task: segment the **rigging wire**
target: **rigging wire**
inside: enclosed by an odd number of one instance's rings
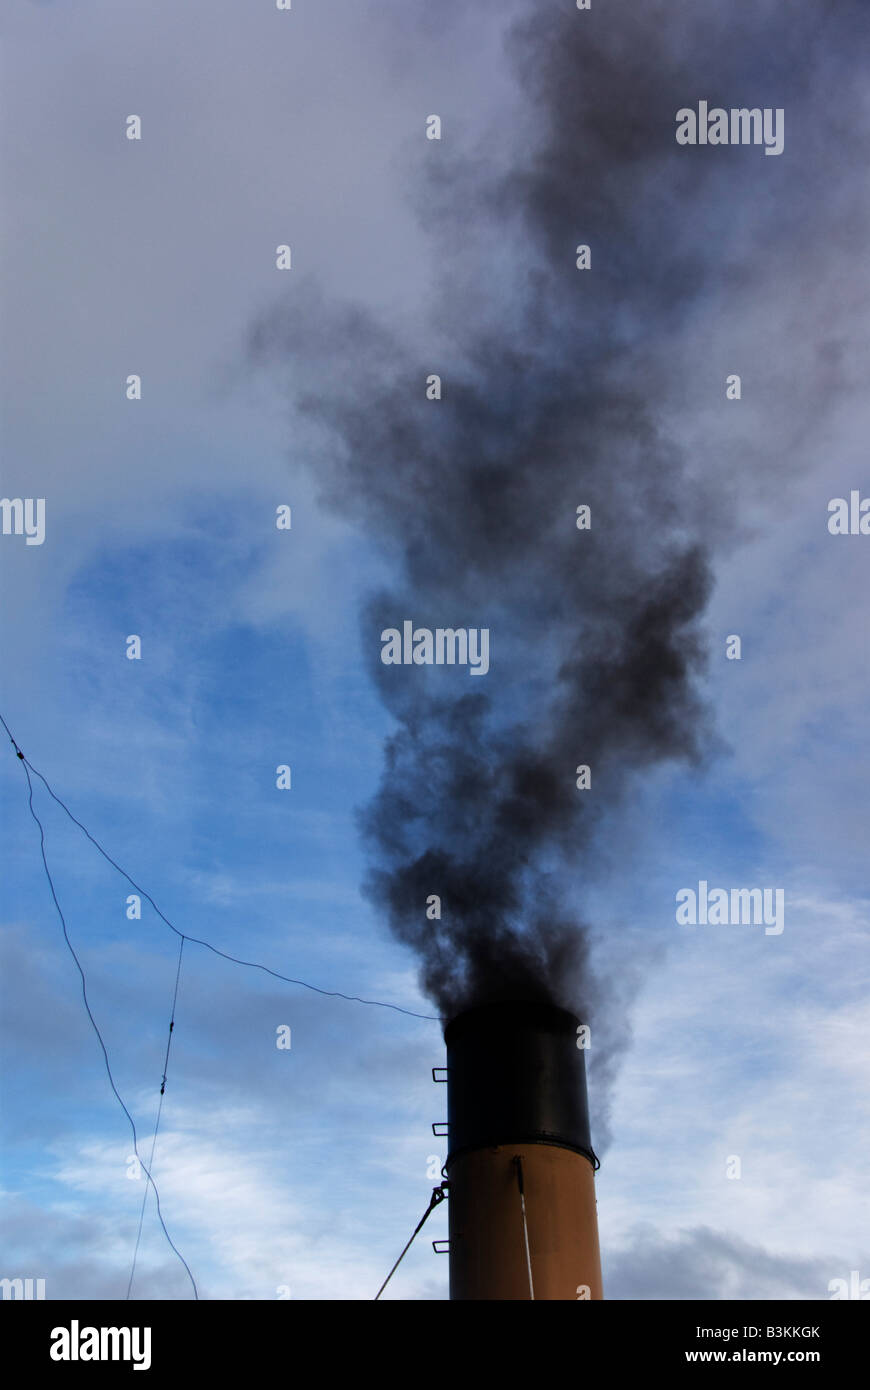
[[[175,1017],[185,937],[181,937],[170,1021],[158,1107],[149,1160],[149,1166],[153,1169],[154,1157],[164,1098],[167,1076],[169,1055],[175,1024]],[[126,1297],[130,1300],[136,1265],[149,1189],[147,1183],[144,1192]]]
[[[220,949],[207,941],[182,932],[167,918],[147,891],[139,886],[133,878],[112,857],[82,823],[75,816],[63,800],[54,791],[45,777],[22,753],[1,713],[0,720],[25,768],[30,770],[42,782],[49,794],[112,867],[116,869],[138,893],[148,901],[162,921],[178,936],[203,947],[226,960],[246,967],[260,970],[284,982],[300,986],[324,996],[341,998],[345,1001],[389,1009],[408,1016],[428,1021],[444,1022],[440,1016],[422,1014],[388,1002],[349,995],[339,991],[324,989],[303,980],[287,976],[260,963],[244,960]]]
[[[33,804],[33,786],[27,761],[16,744],[17,755],[23,763],[28,786],[30,813],[39,829],[41,854],[44,871],[61,924],[65,941],[81,977],[82,995],[85,1009],[102,1051],[105,1067],[111,1088],[132,1129],[134,1154],[154,1190],[159,1221],[169,1245],[185,1268],[193,1288],[195,1300],[199,1297],[196,1283],[187,1262],[170,1237],[162,1213],[158,1188],[150,1172],[139,1155],[137,1130],[132,1116],[115,1084],[104,1039],[89,1004],[85,973],[69,935],[64,914],[60,905],[46,856],[44,828]]]
[[[378,1301],[383,1291],[418,1233],[432,1212],[446,1197],[448,1184],[445,1182],[433,1189],[429,1205],[404,1248],[372,1301]]]
[[[522,1157],[516,1154],[514,1161],[516,1168],[520,1200],[525,1252],[530,1295],[530,1301],[535,1301],[528,1231],[527,1216],[525,1199]]]
[[[167,1242],[184,1267],[191,1282],[195,1299],[199,1299],[197,1286],[189,1266],[171,1238],[163,1217],[158,1189],[151,1172],[153,1164],[162,1111],[175,1018],[184,945],[189,940],[236,964],[261,970],[282,981],[300,986],[322,995],[389,1009],[409,1016],[431,1021],[443,1021],[439,1016],[422,1014],[387,1002],[367,999],[321,988],[303,980],[286,976],[258,962],[245,961],[219,949],[207,941],[181,932],[165,915],[151,896],[112,857],[55,792],[44,775],[27,759],[14,737],[4,717],[0,713],[0,721],[23,767],[27,783],[29,811],[39,830],[42,864],[54,904],[61,922],[64,938],[80,975],[84,1007],[100,1046],[110,1086],[131,1127],[135,1157],[147,1179],[140,1215],[126,1297],[130,1299],[143,1226],[149,1187],[154,1189],[158,1218]],[[31,773],[41,781],[48,793],[105,859],[149,903],[160,918],[180,939],[178,960],[160,1094],[148,1166],[143,1162],[138,1149],[138,1136],[134,1120],[115,1084],[104,1039],[89,1004],[85,973],[71,940],[48,864],[45,848],[45,831],[34,805],[34,790]],[[379,1298],[427,1218],[446,1195],[446,1182],[433,1190],[430,1204],[375,1297]]]

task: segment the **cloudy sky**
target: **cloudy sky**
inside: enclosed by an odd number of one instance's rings
[[[346,0],[134,4],[127,0],[15,1],[2,23],[2,496],[47,499],[44,544],[2,535],[2,713],[30,762],[180,931],[312,985],[434,1016],[413,951],[397,940],[364,885],[371,866],[359,819],[381,784],[385,744],[405,715],[384,693],[365,615],[372,594],[422,592],[379,496],[410,485],[395,438],[375,481],[370,443],[390,438],[390,375],[404,359],[421,400],[427,371],[458,377],[463,351],[493,393],[508,340],[503,393],[542,366],[640,394],[662,447],[648,459],[620,427],[597,447],[609,470],[627,469],[600,573],[626,574],[662,533],[701,545],[714,583],[697,623],[708,658],[695,683],[706,707],[699,758],[651,761],[606,808],[600,834],[552,867],[559,893],[587,922],[600,1001],[589,1060],[605,1294],[612,1299],[828,1298],[830,1280],[870,1276],[865,1194],[868,1139],[867,620],[870,537],[829,534],[829,499],[870,493],[866,250],[870,105],[860,60],[870,34],[864,6],[838,0],[798,17],[759,0],[530,4]],[[422,1212],[446,1150],[431,1132],[446,1103],[429,1070],[445,1060],[439,1022],[310,992],[186,944],[154,1172],[166,1225],[205,1299],[371,1299]],[[0,763],[5,857],[2,915],[2,1277],[45,1277],[47,1298],[125,1295],[145,1182],[130,1179],[131,1129],[111,1090],[45,876],[22,767],[10,747]],[[36,782],[48,863],[120,1092],[150,1153],[178,958],[178,940],[148,905],[128,920],[129,887]],[[511,573],[470,567],[468,625],[496,613],[505,656],[488,689],[508,719],[558,658],[566,617],[534,629]],[[699,102],[785,109],[785,149],[676,147],[673,115]],[[704,880],[712,886],[784,889],[785,927],[677,925],[675,894]],[[133,1296],[188,1299],[191,1282],[158,1226],[152,1195],[147,1203]],[[442,1207],[384,1296],[421,1300],[447,1297],[447,1268],[428,1243],[447,1234]],[[555,285],[564,239],[564,309],[533,329],[533,299]],[[431,551],[421,510],[407,524],[428,564],[450,519],[435,494]],[[592,243],[592,290],[579,310],[574,246]],[[500,402],[505,440],[524,423]],[[725,400],[728,374],[741,375],[742,399]],[[493,527],[504,521],[505,494],[492,493]],[[142,140],[124,137],[129,114],[142,117]],[[442,116],[442,140],[425,139],[430,114]],[[292,506],[292,529],[275,529],[279,505]],[[126,659],[128,635],[141,636],[142,660]],[[276,269],[276,246],[287,243],[293,269]],[[292,789],[277,790],[277,766],[292,767]],[[742,637],[742,660],[724,657],[731,634]],[[582,456],[571,496],[584,501]]]

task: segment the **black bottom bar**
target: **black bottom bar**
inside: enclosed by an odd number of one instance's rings
[[[422,1355],[435,1354],[452,1327],[481,1339],[491,1371],[516,1343],[517,1334],[545,1336],[547,1361],[555,1355],[599,1367],[595,1378],[637,1373],[655,1381],[682,1367],[692,1375],[711,1366],[807,1367],[823,1375],[824,1381],[863,1362],[868,1314],[860,1302],[587,1302],[552,1304],[363,1303],[225,1302],[127,1303],[7,1302],[2,1305],[4,1362],[14,1367],[19,1381],[34,1371],[60,1383],[72,1376],[137,1376],[130,1361],[60,1361],[50,1358],[51,1345],[64,1346],[55,1329],[78,1327],[79,1341],[87,1327],[150,1328],[150,1367],[137,1374],[142,1381],[146,1375],[213,1374],[224,1382],[241,1372],[282,1370],[282,1375],[321,1363],[333,1379],[337,1367],[378,1363],[377,1379],[391,1380],[399,1374],[397,1333],[417,1337]],[[340,1330],[351,1337],[324,1341],[324,1333]]]

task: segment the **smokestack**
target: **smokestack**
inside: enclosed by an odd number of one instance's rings
[[[450,1298],[460,1300],[569,1300],[602,1298],[594,1177],[597,1161],[591,1147],[583,1050],[578,1045],[578,1018],[547,1003],[500,1002],[473,1007],[453,1018],[444,1031],[447,1050]]]

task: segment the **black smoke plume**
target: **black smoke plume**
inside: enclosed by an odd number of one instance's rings
[[[396,582],[365,603],[362,646],[396,729],[387,742],[381,787],[362,819],[372,864],[369,888],[397,936],[419,955],[423,988],[446,1017],[473,1003],[506,997],[548,998],[588,1015],[597,1007],[581,904],[595,840],[634,778],[657,763],[702,760],[713,739],[699,685],[705,657],[701,631],[718,531],[730,513],[732,484],[670,438],[658,402],[671,391],[674,344],[706,314],[714,338],[716,308],[736,294],[748,302],[773,238],[786,247],[813,207],[825,146],[807,114],[862,14],[853,4],[798,8],[760,3],[717,6],[610,0],[587,11],[534,1],[506,29],[506,47],[517,78],[517,102],[474,152],[460,152],[448,119],[440,146],[419,141],[414,201],[433,239],[432,313],[423,327],[390,328],[359,308],[337,308],[309,285],[295,286],[290,307],[263,316],[252,336],[252,357],[288,364],[294,409],[323,426],[330,442],[318,458],[326,501],[365,526],[396,560]],[[761,147],[686,149],[675,143],[675,113],[703,98],[711,105],[786,108],[786,150],[771,158]],[[380,633],[407,620],[417,627],[490,628],[492,669],[478,678],[462,667],[383,666]],[[425,400],[425,378],[436,371],[443,378],[443,400]],[[576,269],[575,246],[591,247],[591,270]],[[591,766],[591,790],[576,789],[575,768]],[[576,529],[576,508],[591,507],[591,530]],[[439,896],[442,916],[430,921],[425,904]]]

